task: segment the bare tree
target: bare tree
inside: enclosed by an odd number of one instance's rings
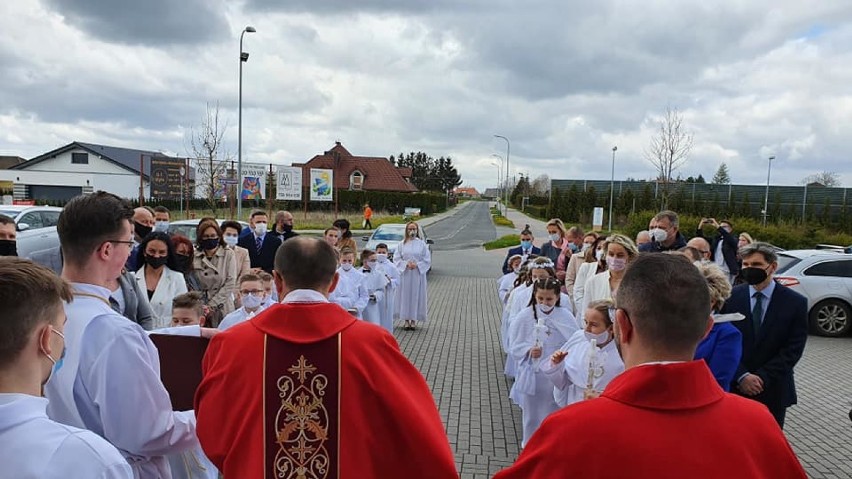
[[[836,172],[826,171],[822,171],[822,172],[805,177],[801,182],[801,184],[805,185],[813,183],[818,183],[825,187],[840,187],[841,185],[840,175]]]
[[[533,180],[531,187],[533,195],[540,196],[546,196],[550,188],[551,178],[546,174],[542,174]]]
[[[228,169],[228,162],[232,159],[223,146],[223,138],[227,129],[227,123],[220,126],[219,113],[219,106],[218,101],[214,107],[207,103],[206,108],[206,114],[198,129],[194,128],[190,129],[190,154],[194,159],[196,171],[197,181],[201,188],[202,193],[215,217],[217,210],[217,197],[222,195],[223,191],[230,189],[222,184],[227,177]]]
[[[645,158],[655,167],[660,188],[659,189],[662,201],[662,209],[666,209],[674,173],[687,162],[689,154],[693,145],[693,136],[686,129],[683,123],[683,116],[678,110],[667,107],[664,116],[660,121],[657,135],[652,138],[649,146],[645,152]]]

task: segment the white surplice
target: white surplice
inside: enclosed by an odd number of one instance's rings
[[[539,311],[534,311],[535,306],[530,306],[520,312],[510,326],[510,354],[518,363],[516,379],[510,391],[510,398],[522,408],[523,435],[522,448],[547,416],[558,409],[553,396],[553,385],[539,368],[540,363],[548,360],[549,356],[570,338],[578,330],[573,316],[568,308],[556,307],[550,314],[544,315]],[[538,359],[532,359],[528,352],[538,343],[542,348],[542,356]],[[545,331],[537,331],[537,316],[544,319]]]
[[[339,279],[334,291],[328,297],[329,301],[338,304],[343,308],[350,311],[357,311],[356,317],[362,318],[363,311],[369,301],[369,296],[363,286],[363,274],[353,267],[347,272],[342,267],[337,270]]]
[[[195,417],[192,411],[173,412],[169,395],[159,377],[160,366],[157,349],[140,326],[113,311],[108,302],[109,290],[95,285],[72,283],[74,301],[65,305],[67,320],[64,331],[66,348],[64,365],[45,386],[45,395],[50,401],[47,411],[50,418],[67,425],[87,429],[104,438],[119,450],[131,466],[136,478],[172,478],[166,455],[183,452],[197,444],[195,432]]]
[[[386,275],[377,266],[375,270],[365,270],[363,267],[359,270],[362,275],[362,286],[368,296],[368,302],[363,311],[362,316],[365,321],[387,328],[387,326],[382,324],[382,316],[385,306],[385,292],[389,281]],[[389,330],[392,334],[392,323]],[[369,299],[371,295],[375,299]]]
[[[385,275],[388,280],[385,290],[383,307],[381,313],[380,325],[389,331],[393,333],[393,327],[395,300],[400,280],[400,274],[393,263],[385,257],[379,257],[378,269]]]
[[[46,413],[47,399],[24,394],[0,393],[0,477],[19,479],[63,479],[75,477],[91,479],[130,479],[134,477],[130,466],[115,447],[93,432],[65,425],[49,419]]]
[[[497,279],[498,289],[497,287],[498,296],[501,302],[505,306],[508,300],[508,296],[514,287],[514,284],[519,274],[513,271]]]
[[[584,392],[588,386],[591,358],[591,343],[582,330],[577,332],[559,348],[568,353],[561,364],[555,365],[547,357],[541,364],[541,369],[553,386],[553,397],[559,408],[584,400]],[[612,339],[602,347],[597,347],[596,359],[593,368],[593,389],[598,393],[602,392],[611,380],[624,371],[624,365],[617,349],[615,339]]]
[[[401,242],[397,248],[394,258],[394,262],[400,274],[400,282],[395,301],[395,319],[423,322],[427,321],[427,276],[431,263],[431,256],[427,244],[418,237],[412,240]],[[415,269],[409,269],[407,265],[409,261],[414,261],[416,265]]]

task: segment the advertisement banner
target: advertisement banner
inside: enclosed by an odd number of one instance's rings
[[[180,172],[181,168],[185,169],[186,161],[181,158],[176,158],[161,156],[156,156],[151,158],[150,179],[150,197],[159,199],[178,200],[181,196],[181,190],[182,179]]]
[[[312,168],[310,171],[310,201],[333,201],[333,170],[329,169],[316,169]]]
[[[243,163],[242,168],[242,180],[240,185],[241,197],[243,200],[262,199],[266,199],[266,191],[267,175],[269,171],[269,165],[257,164],[251,164]]]
[[[277,183],[276,196],[277,200],[302,200],[302,169],[298,167],[278,167],[276,178]]]
[[[603,207],[595,207],[593,210],[593,228],[592,226],[593,231],[598,231],[602,230],[604,210]]]

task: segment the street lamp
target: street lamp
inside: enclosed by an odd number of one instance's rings
[[[763,213],[763,225],[765,228],[768,214],[768,204],[769,190],[772,160],[776,158],[775,156],[771,156],[767,159],[769,160],[767,178],[765,198]]]
[[[499,202],[502,198],[503,184],[502,185],[503,179],[503,172],[502,168],[504,159],[501,155],[493,154],[491,156],[500,160],[498,164],[497,163],[498,169],[498,209],[499,207]],[[508,183],[508,179],[506,179],[506,183]],[[504,211],[505,216],[506,211]]]
[[[245,33],[253,33],[257,30],[252,26],[246,26],[241,33],[240,38],[239,78],[238,120],[238,157],[237,186],[236,201],[237,199],[237,220],[241,219],[241,203],[242,164],[241,149],[242,127],[242,79],[243,63],[248,61],[249,54],[243,51],[243,40]]]
[[[502,164],[495,162],[490,163],[498,168],[498,182],[497,186],[498,194],[498,199],[501,195],[500,190],[500,183],[502,179]],[[498,211],[499,209],[499,201],[498,203]]]
[[[611,234],[612,230],[613,203],[614,201],[614,173],[615,155],[617,150],[617,146],[613,146],[612,151],[612,163],[611,184],[610,193],[609,216],[609,221],[608,230]]]
[[[508,179],[509,166],[510,152],[510,141],[507,137],[495,134],[494,137],[502,139],[506,141],[507,145],[507,153],[505,161],[506,161],[506,174]],[[505,196],[505,201],[506,215],[508,215],[509,194],[508,189],[508,184],[507,186]]]

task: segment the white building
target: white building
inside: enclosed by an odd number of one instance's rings
[[[38,156],[7,170],[0,170],[0,181],[12,181],[15,200],[66,200],[83,193],[89,193],[100,190],[106,191],[128,199],[139,198],[141,192],[146,199],[150,197],[149,175],[152,156],[164,156],[158,152],[106,146],[80,142],[74,142]]]

